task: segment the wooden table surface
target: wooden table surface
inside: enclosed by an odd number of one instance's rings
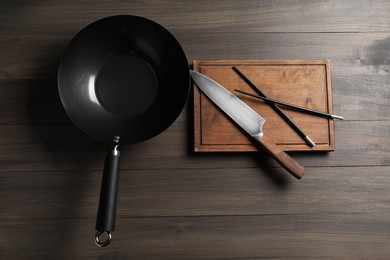
[[[36,1],[4,0],[0,7],[0,259],[255,259],[259,258],[294,259],[388,259],[390,254],[390,3],[386,0],[272,1],[205,1],[146,1],[68,0]],[[57,93],[56,74],[60,57],[70,39],[83,27],[100,18],[117,14],[129,14],[147,17],[166,27],[180,42],[190,63],[195,59],[302,59],[330,59],[332,64],[333,109],[335,114],[344,116],[346,120],[335,122],[335,153],[290,153],[306,167],[306,175],[299,181],[290,176],[265,153],[193,153],[192,98],[174,124],[162,134],[143,143],[123,146],[116,229],[110,247],[96,248],[93,239],[103,160],[108,147],[91,139],[74,126],[64,112]]]

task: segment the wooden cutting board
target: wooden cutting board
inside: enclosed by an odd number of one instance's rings
[[[251,87],[231,68],[235,66],[270,98],[328,113],[332,113],[331,72],[330,60],[194,60],[193,69],[213,79],[237,96],[261,115],[266,120],[263,130],[268,137],[285,151],[334,151],[335,147],[334,140],[334,125],[333,120],[315,116],[291,110],[280,106],[283,110],[303,132],[315,142],[316,146],[310,147],[266,102],[235,92],[234,89],[238,89],[255,94]],[[258,150],[245,133],[209,100],[194,84],[194,147],[196,152],[245,152]]]

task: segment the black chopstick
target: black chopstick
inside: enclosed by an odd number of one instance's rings
[[[299,106],[269,98],[264,97],[253,94],[240,90],[235,89],[235,91],[252,97],[264,100],[265,101],[278,104],[298,111],[303,112],[314,115],[327,118],[330,119],[336,119],[343,120],[344,118],[340,116],[335,115],[322,112]]]
[[[290,126],[309,146],[314,147],[315,143],[296,125],[275,103],[269,102],[268,102],[270,106],[274,109],[274,111],[278,113]],[[268,98],[265,94],[240,71],[237,67],[233,67],[232,69],[250,86],[251,86],[258,95],[263,97]]]

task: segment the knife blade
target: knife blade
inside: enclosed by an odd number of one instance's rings
[[[191,76],[196,84],[204,94],[238,125],[247,132],[249,136],[253,138],[262,145],[279,164],[295,177],[299,179],[304,175],[305,168],[287,154],[279,147],[270,140],[263,133],[262,128],[265,122],[265,119],[261,117],[258,113],[221,85],[210,78],[198,72],[190,70]]]

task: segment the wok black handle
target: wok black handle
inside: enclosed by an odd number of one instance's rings
[[[119,173],[120,157],[120,153],[117,149],[119,144],[114,144],[113,148],[106,157],[105,162],[100,194],[99,205],[96,222],[96,226],[95,228],[97,232],[95,235],[95,242],[97,246],[102,247],[106,246],[110,243],[111,239],[111,231],[114,231],[115,227],[117,201],[118,187]],[[100,241],[100,236],[104,233],[107,237],[104,241]]]

